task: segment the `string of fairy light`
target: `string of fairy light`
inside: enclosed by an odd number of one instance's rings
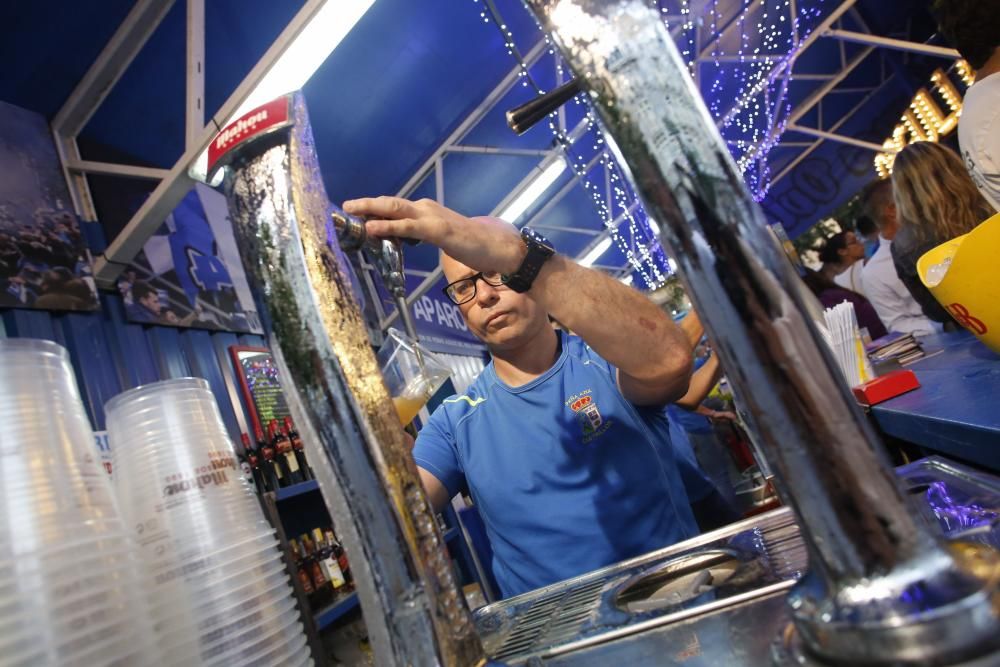
[[[601,153],[597,165],[607,170],[613,202],[601,194],[601,188],[590,178],[586,158],[575,148],[558,123],[558,114],[551,114],[547,125],[553,136],[554,145],[561,147],[568,166],[590,197],[614,245],[618,248],[641,282],[641,287],[653,289],[663,284],[673,271],[652,229],[651,223],[643,210],[616,160],[611,157],[599,131],[592,149]],[[504,38],[504,45],[508,53],[518,64],[518,75],[523,86],[530,87],[539,95],[545,92],[530,73],[530,69],[517,49],[513,34],[501,17],[492,0],[472,0],[481,7],[480,16],[484,22],[494,24]],[[578,94],[571,103],[583,109],[587,134],[597,127],[596,119],[584,97]],[[558,80],[565,80],[566,74],[562,62],[556,55],[550,40],[545,36],[549,52],[555,58]],[[620,224],[614,222],[618,216],[624,217]],[[621,231],[627,226],[627,234]]]
[[[824,11],[825,0],[795,3],[791,0],[740,0],[737,11],[720,8],[720,0],[650,0],[650,6],[658,9],[692,75],[699,84],[706,102],[755,200],[761,201],[771,185],[767,156],[783,134],[791,107],[787,88],[798,47],[820,21]],[[652,289],[662,284],[672,271],[648,219],[616,161],[604,149],[599,162],[610,174],[613,201],[608,201],[584,171],[585,162],[561,131],[554,114],[548,125],[557,143],[563,147],[569,165],[590,195],[615,245],[622,251],[644,285]],[[509,55],[517,61],[522,85],[532,87],[538,95],[546,92],[536,82],[516,47],[515,38],[499,14],[493,0],[473,0],[484,23],[494,23],[502,35]],[[584,95],[575,97],[574,104],[585,105],[589,132],[596,123]],[[565,79],[560,58],[550,50],[557,62],[559,80]],[[626,217],[621,227],[612,225],[617,211]],[[706,55],[704,45],[710,45]]]

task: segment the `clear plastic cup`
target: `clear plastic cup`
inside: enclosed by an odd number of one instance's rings
[[[256,610],[233,618],[212,628],[204,628],[199,624],[198,629],[194,636],[163,635],[163,646],[169,646],[172,640],[179,646],[185,643],[196,643],[203,659],[231,652],[235,649],[253,643],[259,635],[288,614],[295,614],[295,600],[288,598],[283,602],[274,606],[272,610]]]
[[[195,654],[200,663],[206,666],[212,664],[226,665],[235,664],[246,665],[252,657],[276,651],[285,651],[290,652],[298,648],[298,642],[306,642],[298,614],[293,610],[281,619],[265,619],[239,634],[202,646],[199,642],[188,639],[183,642],[174,644],[164,644],[162,650],[169,655],[176,653],[187,655]]]
[[[138,542],[151,614],[162,650],[170,664],[202,663],[220,656],[235,657],[241,650],[267,652],[285,648],[302,635],[301,624],[293,633],[283,616],[297,616],[287,572],[277,547],[273,529],[265,519],[257,498],[242,476],[214,398],[203,380],[185,378],[139,387],[112,398],[105,407],[115,470],[115,485],[125,517]],[[269,631],[277,624],[280,631]]]
[[[279,556],[280,552],[276,550],[277,542],[272,531],[237,542],[215,551],[199,553],[194,559],[186,559],[176,562],[168,562],[155,566],[146,568],[149,575],[159,584],[179,576],[195,575],[217,576],[229,573],[249,562],[254,563],[267,562]]]
[[[110,647],[121,638],[152,663],[159,660],[144,602],[136,591],[140,581],[134,569],[134,549],[118,510],[107,474],[97,460],[91,427],[79,395],[67,351],[53,342],[27,339],[1,339],[0,344],[0,446],[0,572],[0,618],[4,623],[2,660],[17,663],[23,660],[54,664],[108,664],[122,657]],[[36,650],[24,644],[24,636],[45,649],[41,661]],[[11,622],[15,615],[25,623]],[[81,568],[80,562],[95,566]]]
[[[244,666],[266,664],[268,660],[285,652],[296,650],[307,642],[298,613],[288,613],[286,619],[261,630],[253,640],[237,646],[231,650],[206,660],[205,667],[238,664]]]
[[[310,646],[306,645],[297,651],[285,661],[276,660],[272,664],[276,667],[280,666],[285,667],[311,667],[314,663],[312,657]]]
[[[376,355],[384,380],[397,412],[401,425],[405,426],[410,423],[420,410],[450,376],[450,371],[444,363],[400,331],[390,327],[385,341]],[[422,367],[417,351],[418,349],[423,361]]]
[[[296,654],[300,653],[306,645],[306,638],[304,637],[295,641],[289,646],[284,646],[267,651],[259,653],[255,656],[241,661],[241,665],[245,667],[285,667],[288,663],[288,653]]]
[[[281,562],[261,565],[255,565],[230,576],[207,581],[187,582],[188,587],[176,587],[165,593],[153,604],[151,613],[159,621],[168,619],[179,614],[202,619],[212,616],[215,610],[233,604],[237,605],[247,599],[264,594],[273,585],[272,578],[278,576],[288,580]],[[248,592],[243,584],[248,580],[255,580],[256,587]],[[193,596],[188,592],[192,589],[197,590],[197,595]]]
[[[262,588],[267,588],[263,592],[257,589],[241,591],[239,601],[235,594],[230,598],[234,601],[230,603],[219,602],[215,604],[192,608],[190,614],[185,617],[168,617],[155,625],[162,642],[179,641],[189,635],[192,619],[198,618],[198,629],[213,629],[225,623],[227,619],[237,619],[256,613],[265,613],[270,615],[281,603],[289,600],[288,596],[289,584],[287,578],[273,577]]]

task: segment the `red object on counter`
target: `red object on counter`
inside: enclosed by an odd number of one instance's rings
[[[918,388],[921,386],[915,374],[910,370],[904,369],[892,372],[865,383],[852,388],[855,398],[861,405],[869,407],[885,401]]]

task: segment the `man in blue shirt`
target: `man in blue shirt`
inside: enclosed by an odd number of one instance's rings
[[[691,376],[691,344],[679,326],[640,293],[599,272],[557,254],[547,254],[535,238],[498,219],[465,217],[430,200],[412,202],[390,196],[345,202],[345,211],[368,218],[367,231],[377,237],[411,237],[441,247],[448,296],[458,305],[471,331],[488,345],[493,360],[465,394],[446,399],[419,434],[413,453],[421,478],[434,507],[442,508],[454,494],[467,490],[480,509],[494,552],[493,570],[505,598],[690,538],[698,532],[685,490],[685,465],[670,446],[663,406],[684,396]],[[549,323],[549,314],[578,336],[555,331]]]

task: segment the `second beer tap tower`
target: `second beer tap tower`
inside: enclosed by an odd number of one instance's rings
[[[768,233],[765,217],[742,183],[742,178],[660,16],[645,0],[526,0],[527,5],[550,34],[598,113],[611,147],[629,172],[649,216],[659,223],[663,245],[675,261],[736,393],[740,395],[774,472],[779,493],[797,516],[809,553],[809,570],[788,596],[793,626],[776,648],[777,661],[834,665],[946,665],[977,658],[996,650],[1000,629],[998,553],[983,545],[957,549],[938,543],[908,509],[883,452],[883,446],[848,391],[803,302],[803,284]]]

